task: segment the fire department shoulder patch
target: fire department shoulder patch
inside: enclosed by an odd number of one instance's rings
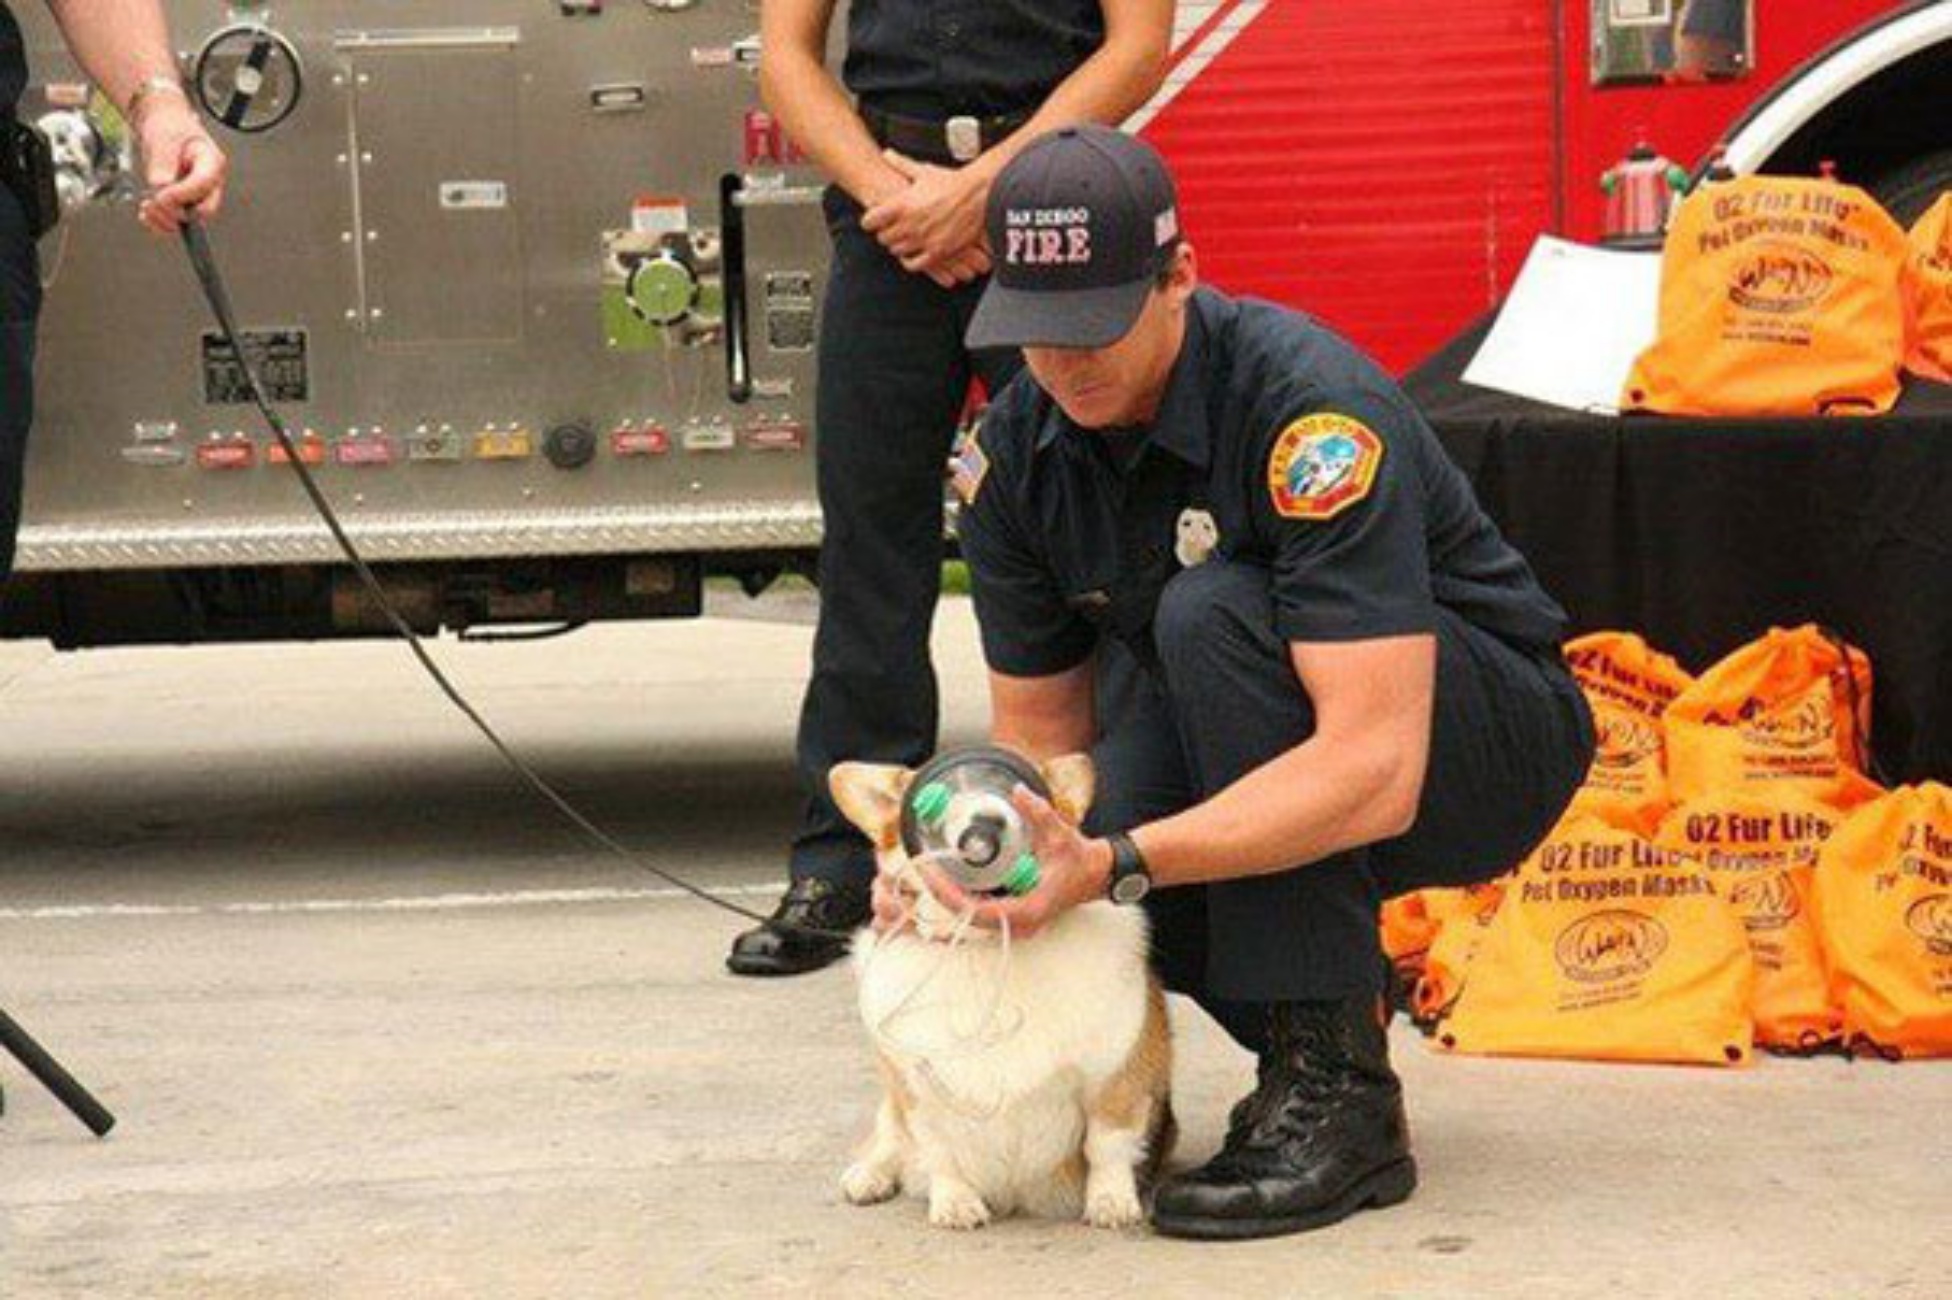
[[[1332,412],[1304,416],[1287,426],[1273,444],[1268,467],[1268,486],[1275,510],[1284,518],[1314,521],[1327,521],[1366,497],[1373,488],[1384,453],[1384,443],[1368,426],[1351,417]]]
[[[949,462],[949,468],[952,485],[965,506],[974,505],[990,469],[990,462],[980,443],[981,420],[970,425],[957,442]]]

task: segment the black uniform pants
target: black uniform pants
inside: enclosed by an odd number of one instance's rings
[[[1265,1005],[1275,1001],[1337,999],[1380,992],[1384,965],[1379,945],[1378,908],[1382,900],[1420,887],[1480,882],[1515,866],[1551,829],[1584,776],[1594,748],[1592,721],[1581,693],[1558,655],[1522,652],[1440,608],[1432,742],[1418,817],[1406,835],[1278,873],[1211,884],[1156,890],[1149,901],[1156,964],[1168,988],[1192,996],[1250,1051],[1264,1046]],[[1160,671],[1146,672],[1125,647],[1108,641],[1099,690],[1098,796],[1086,826],[1099,835],[1167,816],[1203,800],[1313,735],[1314,715],[1275,623],[1267,570],[1246,564],[1213,561],[1173,577],[1160,600],[1154,626]]]
[[[0,186],[0,584],[11,573],[20,518],[23,472],[28,434],[33,420],[33,373],[36,327],[42,298],[36,249],[19,202],[4,186]]]
[[[834,251],[819,341],[817,478],[826,531],[819,564],[820,615],[796,748],[807,808],[790,863],[791,875],[865,885],[874,873],[870,846],[838,812],[827,788],[828,770],[843,759],[920,765],[936,748],[939,692],[928,649],[943,557],[945,464],[972,374],[994,392],[1022,365],[1015,351],[969,353],[962,338],[981,293],[981,282],[948,290],[903,269],[860,224],[861,207],[837,188],[829,188],[824,206]]]

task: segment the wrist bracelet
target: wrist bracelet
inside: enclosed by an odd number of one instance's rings
[[[132,126],[137,125],[139,112],[146,100],[156,93],[173,92],[188,101],[188,92],[178,77],[168,74],[157,74],[144,79],[133,91],[123,112],[124,119]]]

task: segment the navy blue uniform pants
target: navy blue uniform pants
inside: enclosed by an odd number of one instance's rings
[[[1418,817],[1405,836],[1271,874],[1205,885],[1155,890],[1149,901],[1156,964],[1169,989],[1192,996],[1250,1051],[1263,1047],[1266,1003],[1373,995],[1383,987],[1377,911],[1382,900],[1421,887],[1481,882],[1517,864],[1555,824],[1587,770],[1593,747],[1593,724],[1583,697],[1557,653],[1520,651],[1440,608],[1432,741]],[[1107,640],[1098,687],[1097,800],[1086,826],[1098,835],[1162,818],[1199,802],[1313,735],[1313,711],[1275,626],[1268,571],[1251,565],[1213,561],[1173,577],[1160,600],[1153,629],[1160,669],[1147,672],[1122,645]]]
[[[28,434],[33,420],[33,373],[36,327],[41,301],[38,261],[22,207],[11,192],[0,186],[0,585],[11,572],[20,517],[23,472]]]
[[[943,559],[945,466],[972,374],[995,393],[1022,365],[1016,351],[968,352],[962,338],[981,294],[981,281],[949,290],[903,269],[860,224],[861,208],[837,188],[829,188],[824,207],[834,250],[819,340],[817,479],[826,532],[819,562],[820,615],[796,748],[807,809],[791,855],[790,874],[865,885],[874,874],[870,846],[836,809],[827,787],[828,769],[844,759],[920,765],[936,748],[939,692],[928,648]]]

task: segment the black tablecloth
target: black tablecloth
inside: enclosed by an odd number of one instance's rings
[[[1697,672],[1771,626],[1824,623],[1870,654],[1876,674],[1872,746],[1892,781],[1952,780],[1952,386],[1913,382],[1891,414],[1875,418],[1755,420],[1587,416],[1465,384],[1460,377],[1490,325],[1487,319],[1467,331],[1404,381],[1498,524],[1531,561],[1547,589],[1568,608],[1577,630],[1635,630]]]

